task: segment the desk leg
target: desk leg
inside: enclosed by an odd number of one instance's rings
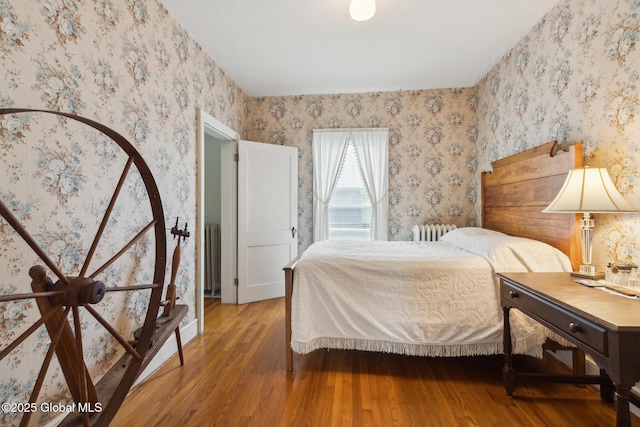
[[[510,398],[512,396],[515,389],[515,373],[513,369],[512,354],[512,344],[509,315],[510,309],[509,307],[503,307],[504,327],[503,334],[503,351],[504,355],[503,378],[503,384],[507,394]]]
[[[600,369],[600,376],[602,377],[602,381],[600,385],[600,396],[603,401],[607,403],[614,403],[614,387],[612,382],[610,378],[604,369]]]
[[[629,408],[630,390],[630,386],[621,386],[616,384],[615,388],[616,392],[615,393],[617,401],[616,427],[627,427],[631,426]]]

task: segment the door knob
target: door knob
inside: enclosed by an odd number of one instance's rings
[[[292,227],[291,231],[292,235],[292,238],[295,238],[295,233],[296,235],[297,231],[295,227]]]

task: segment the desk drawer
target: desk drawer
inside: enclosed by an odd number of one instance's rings
[[[550,301],[542,299],[535,295],[509,282],[502,280],[501,291],[504,306],[508,306],[520,309],[524,313],[545,324],[571,340],[574,339],[583,343],[604,356],[608,356],[607,341],[607,333],[606,329],[568,311]]]

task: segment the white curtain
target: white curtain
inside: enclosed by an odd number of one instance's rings
[[[313,229],[314,241],[329,239],[329,230],[328,205],[339,175],[344,158],[350,133],[344,130],[314,130],[312,142],[313,176]]]
[[[361,129],[353,130],[351,134],[359,164],[362,172],[363,181],[368,192],[372,207],[372,221],[374,226],[373,235],[373,240],[388,240],[388,129]]]

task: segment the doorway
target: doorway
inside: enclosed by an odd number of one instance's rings
[[[199,142],[197,162],[196,279],[196,310],[199,334],[204,331],[205,259],[205,234],[208,215],[205,208],[209,195],[219,192],[219,204],[220,240],[221,255],[220,259],[221,283],[220,302],[226,304],[245,303],[284,295],[284,276],[281,269],[297,254],[297,222],[298,148],[247,141],[239,141],[239,134],[200,109],[198,115]],[[210,157],[219,164],[211,167],[206,164],[208,147],[212,149]],[[215,179],[209,180],[208,175],[218,175],[215,171],[219,165],[219,183]],[[208,185],[217,188],[208,189]],[[240,161],[237,156],[240,150]]]
[[[222,211],[221,192],[221,160],[222,146],[226,141],[205,132],[204,155],[204,212],[205,234],[204,239],[205,268],[204,298],[221,298],[221,215]]]
[[[237,150],[238,133],[204,111],[198,109],[198,137],[199,145],[197,153],[197,184],[196,259],[196,308],[198,323],[198,333],[202,333],[204,329],[205,265],[205,234],[207,222],[214,216],[220,227],[220,302],[235,304],[237,300],[236,289],[233,282],[236,276],[237,231],[237,196],[234,190],[237,185],[237,167],[233,157]],[[218,201],[207,207],[208,194],[213,194]],[[209,168],[206,162],[219,162]]]

